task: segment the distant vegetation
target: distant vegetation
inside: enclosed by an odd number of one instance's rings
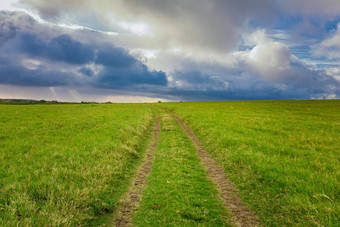
[[[46,100],[42,100],[24,99],[0,99],[0,104],[80,104],[76,102],[61,102],[54,100],[49,100],[51,101]],[[98,102],[96,102],[90,101],[92,102],[81,101],[80,103],[83,104],[98,104]],[[106,104],[111,104],[111,102],[106,102]]]
[[[64,102],[59,102],[54,100],[50,101],[42,100],[24,99],[0,99],[0,104],[55,104],[66,103]]]

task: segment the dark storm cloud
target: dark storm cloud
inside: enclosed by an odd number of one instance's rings
[[[44,67],[41,67],[37,69],[28,70],[28,69],[19,65],[15,64],[11,65],[7,64],[6,66],[0,64],[0,84],[6,84],[26,86],[63,86],[71,84],[74,82],[74,74],[66,72],[66,73],[61,71],[55,70],[50,70]]]
[[[22,52],[28,55],[32,56],[41,57],[49,59],[53,61],[62,61],[73,64],[83,64],[88,63],[93,61],[95,57],[95,52],[92,47],[72,39],[70,35],[64,34],[58,36],[53,38],[48,42],[46,42],[40,38],[39,34],[32,32],[22,32],[18,37],[19,47]]]
[[[96,60],[95,59],[96,64],[101,64],[105,66],[111,67],[122,68],[129,67],[137,63],[136,59],[130,55],[128,53],[125,49],[109,46],[106,47],[102,49],[103,50],[98,51],[97,55]]]
[[[271,78],[259,74],[263,72],[255,70],[246,58],[240,58],[234,67],[228,67],[221,65],[210,63],[196,63],[188,59],[182,58],[180,62],[183,62],[181,69],[170,74],[175,83],[171,83],[172,89],[167,91],[167,95],[177,95],[181,96],[183,100],[221,100],[254,99],[296,99],[327,98],[331,94],[338,96],[340,95],[340,82],[326,74],[324,70],[311,70],[302,62],[296,60],[288,62],[284,67],[280,65],[276,67],[276,71],[271,72],[272,68],[267,69],[265,72],[274,76]],[[265,58],[263,63],[269,65]],[[281,66],[284,70],[277,72]],[[268,56],[275,60],[275,56]]]
[[[22,13],[17,13],[1,12],[0,15],[0,83],[5,84],[28,86],[64,86],[73,85],[109,87],[131,86],[143,84],[159,85],[164,86],[167,84],[166,73],[159,71],[152,71],[139,60],[134,57],[126,50],[107,43],[95,43],[90,40],[86,41],[79,41],[72,37],[73,33],[67,29],[46,24],[40,24],[35,21],[29,16]],[[102,36],[99,32],[97,35]]]
[[[79,69],[79,73],[84,74],[82,75],[89,76],[90,77],[94,75],[94,73],[92,69],[88,67],[82,67]]]
[[[160,94],[176,97],[181,100],[189,101],[212,100],[251,100],[274,99],[309,99],[313,98],[318,99],[329,98],[329,93],[331,92],[338,96],[340,95],[340,91],[336,90],[332,92],[328,87],[319,87],[309,88],[305,87],[297,86],[293,84],[288,85],[276,84],[269,83],[265,81],[259,81],[253,78],[252,77],[253,81],[247,85],[247,81],[243,80],[233,81],[230,83],[228,88],[223,90],[215,89],[212,87],[205,89],[198,90],[193,87],[189,88],[183,88],[175,87],[171,89],[164,90],[159,93]],[[165,95],[163,98],[167,98]]]
[[[136,84],[141,84],[158,85],[167,86],[167,81],[165,73],[160,71],[158,72],[150,72],[145,64],[137,63],[134,67],[127,70],[124,68],[111,67],[107,67],[103,70],[101,72],[98,77],[97,81],[100,86],[107,88],[117,88],[117,86],[125,86],[130,85],[132,80]]]

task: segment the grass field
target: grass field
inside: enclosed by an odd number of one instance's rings
[[[240,190],[242,198],[260,217],[263,224],[268,226],[297,225],[311,225],[336,226],[340,224],[340,106],[340,100],[331,101],[269,101],[235,102],[178,103],[161,104],[182,117],[194,130],[207,149],[218,161],[224,168],[230,179]]]
[[[162,114],[162,132],[160,136],[159,148],[156,152],[156,157],[152,172],[149,178],[148,186],[143,192],[143,196],[140,204],[140,208],[135,215],[133,223],[137,226],[223,226],[227,225],[225,219],[228,215],[217,195],[217,191],[211,181],[209,181],[194,148],[189,139],[174,119],[167,114]]]
[[[208,176],[192,142],[172,117],[164,112],[164,108],[172,111],[191,127],[207,150],[223,168],[231,181],[239,190],[244,203],[256,213],[264,226],[338,226],[340,222],[340,100],[323,101],[263,101],[241,102],[204,102],[186,103],[71,105],[0,105],[0,226],[92,225],[98,223],[110,225],[119,201],[131,186],[131,181],[141,162],[148,145],[156,115],[160,115],[162,130],[158,140],[158,147],[154,153],[155,159],[146,187],[142,190],[141,201],[134,213],[132,223],[138,226],[177,226],[225,226],[231,223],[230,213],[223,205],[216,187]]]
[[[114,105],[37,105],[15,106],[0,105],[0,225],[4,226],[71,225],[86,225],[98,216],[111,212],[122,193],[126,190],[128,181],[145,148],[153,116],[150,107],[145,105],[116,104]]]

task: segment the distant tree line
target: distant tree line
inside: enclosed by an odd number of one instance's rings
[[[19,105],[36,104],[78,104],[80,103],[72,102],[59,102],[55,100],[42,100],[24,99],[0,99],[0,104],[14,104]],[[96,104],[96,102],[80,102],[83,104]]]

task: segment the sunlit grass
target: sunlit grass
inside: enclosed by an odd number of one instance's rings
[[[240,190],[241,196],[252,209],[258,214],[265,225],[316,225],[335,226],[339,224],[340,206],[340,100],[332,100],[328,101],[271,101],[183,103],[161,104],[172,109],[178,114],[192,127],[209,151],[225,169],[231,180]]]
[[[126,190],[148,142],[154,115],[153,105],[141,104],[114,104],[110,105],[0,105],[0,225],[8,226],[65,225],[89,225],[103,216],[109,217],[120,197]],[[224,168],[230,179],[240,190],[240,195],[248,206],[258,214],[263,224],[268,226],[297,225],[312,225],[335,226],[339,225],[340,209],[339,201],[340,189],[340,100],[330,100],[328,101],[269,101],[235,102],[171,103],[154,104],[170,108],[180,116],[192,127],[209,152],[213,155]],[[172,119],[165,119],[154,166],[147,186],[142,197],[141,207],[134,217],[134,224],[142,225],[171,223],[175,224],[196,225],[224,224],[221,217],[225,214],[216,195],[216,189],[206,177],[199,160],[192,145],[179,126]]]
[[[132,222],[137,226],[226,226],[227,224],[223,218],[227,217],[226,211],[223,207],[222,201],[219,199],[216,187],[208,178],[206,173],[193,145],[182,129],[175,120],[167,115],[163,115],[162,119],[162,131],[159,139],[159,147],[155,153],[156,158],[152,171],[148,180],[148,184],[143,192],[140,207],[134,217]]]
[[[17,106],[0,105],[0,225],[9,226],[24,225],[83,225],[103,214],[110,213],[121,195],[126,189],[128,181],[145,148],[152,118],[152,112],[149,106],[143,105],[116,104],[112,105],[39,105]]]

